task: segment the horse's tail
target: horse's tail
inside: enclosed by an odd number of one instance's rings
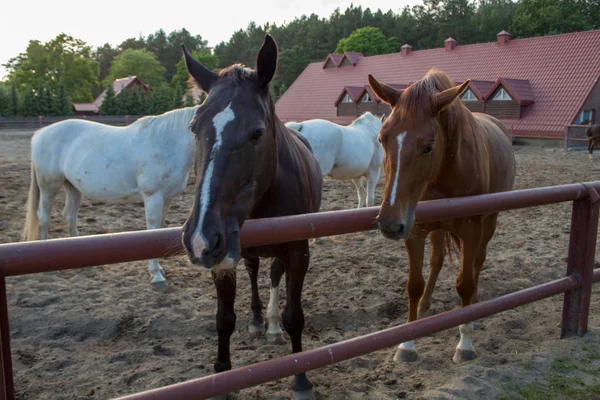
[[[452,265],[454,262],[454,255],[457,259],[460,254],[460,239],[456,235],[446,231],[445,238],[445,246],[449,257],[449,261]]]
[[[24,228],[21,235],[21,241],[37,240],[39,233],[39,223],[37,214],[38,206],[39,206],[40,192],[37,180],[34,163],[32,159],[31,164],[31,180],[28,198],[26,205],[26,219]]]

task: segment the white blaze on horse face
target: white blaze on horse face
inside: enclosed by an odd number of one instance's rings
[[[214,116],[213,121],[213,125],[215,129],[215,141],[211,150],[209,163],[203,177],[202,185],[200,193],[200,207],[198,224],[192,237],[191,244],[195,255],[199,257],[206,246],[207,242],[203,234],[201,233],[205,216],[207,212],[210,199],[210,187],[214,170],[214,163],[215,157],[221,146],[222,142],[222,133],[226,125],[233,120],[235,116],[230,103],[225,109]]]
[[[390,206],[393,206],[396,200],[396,194],[398,182],[398,178],[400,169],[400,156],[402,148],[402,144],[406,136],[406,130],[397,137],[397,141],[398,145],[397,152],[396,168],[394,177],[393,184],[389,200]]]

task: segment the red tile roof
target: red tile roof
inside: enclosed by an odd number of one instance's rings
[[[520,119],[506,122],[514,132],[524,132],[562,134],[566,125],[572,122],[600,77],[600,30],[514,40],[509,40],[504,46],[494,42],[460,46],[460,42],[452,51],[446,51],[444,47],[426,50],[412,51],[406,56],[397,53],[360,58],[354,67],[324,68],[322,62],[310,64],[277,102],[276,113],[284,121],[320,118],[350,123],[353,117],[336,117],[335,101],[341,90],[347,86],[363,87],[367,84],[367,77],[370,73],[381,82],[413,82],[422,78],[429,69],[434,67],[446,71],[456,82],[463,82],[467,79],[486,82],[473,85],[481,95],[487,94],[485,90],[487,83],[503,78],[514,95],[522,101],[535,101]],[[529,90],[523,85],[522,81],[529,81]]]
[[[149,87],[149,86],[141,81],[136,75],[125,78],[116,79],[113,83],[113,88],[116,97],[124,88],[126,88],[129,86],[135,81],[137,80],[140,84],[144,86]],[[106,90],[105,90],[94,100],[93,104],[94,102],[99,108],[103,101],[106,94]]]
[[[82,112],[91,112],[98,113],[99,111],[99,107],[95,105],[97,104],[91,103],[73,103],[73,107],[75,111]]]
[[[491,81],[471,80],[469,84],[469,88],[473,93],[480,101],[484,101],[486,94],[488,93],[492,86],[494,86],[495,82]],[[457,82],[458,84],[463,82]]]

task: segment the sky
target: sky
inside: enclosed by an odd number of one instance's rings
[[[184,28],[194,35],[200,35],[212,46],[229,39],[236,30],[246,27],[251,20],[260,25],[270,21],[280,24],[305,14],[315,13],[321,17],[328,17],[338,6],[342,12],[352,3],[356,6],[361,5],[364,9],[369,8],[374,12],[379,8],[385,12],[391,9],[398,14],[405,5],[418,4],[419,0],[248,0],[198,0],[194,1],[184,0],[171,1],[105,0],[88,2],[79,0],[9,0],[0,2],[0,64],[4,64],[11,58],[25,51],[30,40],[38,40],[43,43],[63,32],[81,40],[94,47],[109,43],[114,46],[131,37],[147,36],[161,28],[167,33]],[[0,65],[0,81],[6,76],[6,69]]]

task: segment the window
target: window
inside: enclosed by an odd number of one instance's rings
[[[462,100],[467,101],[476,101],[478,100],[474,94],[471,90],[467,90],[463,96],[462,95]]]
[[[580,125],[586,125],[594,122],[593,113],[594,110],[582,110],[580,114],[579,114],[575,123],[575,124]]]
[[[372,103],[373,101],[370,97],[368,92],[366,93],[365,93],[361,100],[361,102],[366,103]]]
[[[505,90],[505,89],[501,87],[500,89],[495,95],[492,99],[493,100],[505,101],[509,101],[512,100],[512,99]]]
[[[351,103],[353,102],[349,95],[347,94],[349,93],[346,93],[343,98],[342,101],[342,103]]]

